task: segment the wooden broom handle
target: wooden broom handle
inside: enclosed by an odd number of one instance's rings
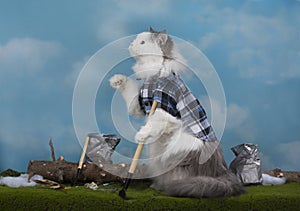
[[[144,145],[144,143],[139,143],[135,153],[131,164],[128,172],[131,174],[133,174],[135,170],[139,159]],[[154,111],[155,112],[158,102],[154,100],[151,108],[149,114],[149,116],[153,115]]]
[[[158,102],[155,100],[154,100],[151,108],[149,114],[149,116],[152,116],[154,113],[156,109]]]
[[[89,141],[89,135],[88,135],[85,140],[84,146],[82,152],[79,162],[78,167],[78,169],[81,169],[83,164],[84,159],[88,145]]]

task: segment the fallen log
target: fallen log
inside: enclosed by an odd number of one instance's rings
[[[275,177],[285,177],[287,179],[286,182],[300,182],[300,172],[284,171],[280,170],[282,169],[276,168],[272,170],[262,170],[262,173],[265,173]]]
[[[78,163],[70,162],[64,160],[48,161],[44,161],[30,160],[28,166],[27,170],[28,176],[28,180],[34,175],[41,175],[45,179],[51,180],[60,183],[73,183],[75,179],[77,172]],[[119,163],[121,164],[101,164],[98,166],[92,163],[84,164],[80,175],[77,181],[79,185],[90,182],[94,182],[100,184],[111,182],[123,182],[125,179],[130,165]],[[135,175],[136,173],[137,178],[141,178],[144,172],[146,167],[143,165],[139,165],[136,170]]]

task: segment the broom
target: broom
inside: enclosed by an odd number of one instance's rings
[[[144,143],[139,143],[135,153],[131,164],[129,170],[124,184],[122,190],[119,191],[119,196],[124,199],[129,199],[126,196],[126,191],[128,187],[135,170],[141,153],[144,145]],[[153,115],[157,106],[158,101],[153,101],[153,103],[151,109],[149,113],[149,116]]]

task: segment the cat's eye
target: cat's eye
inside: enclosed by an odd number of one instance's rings
[[[141,41],[140,44],[144,44],[145,42],[146,41]]]

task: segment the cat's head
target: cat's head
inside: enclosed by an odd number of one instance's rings
[[[154,75],[160,72],[161,76],[166,76],[172,72],[177,72],[183,69],[184,60],[177,50],[170,36],[164,30],[160,32],[154,31],[151,27],[148,31],[138,34],[134,41],[130,44],[129,49],[130,54],[136,59],[137,63],[133,68],[138,75],[143,78],[146,78],[152,75]]]
[[[150,28],[149,31],[138,34],[134,41],[130,44],[129,49],[131,56],[135,57],[148,56],[166,57],[171,56],[171,52],[174,45],[172,40],[167,34],[165,30],[161,32],[157,32]]]

